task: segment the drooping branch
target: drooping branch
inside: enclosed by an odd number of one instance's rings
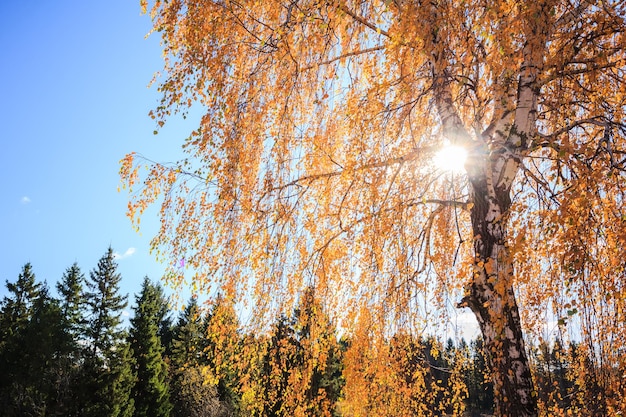
[[[348,173],[355,173],[373,169],[390,167],[399,164],[403,164],[415,160],[420,156],[424,154],[431,154],[437,149],[433,146],[431,147],[427,147],[415,148],[403,156],[387,159],[383,161],[373,161],[348,170],[340,170],[316,174],[306,175],[295,179],[289,182],[272,188],[266,193],[280,190],[299,185],[303,183],[309,183],[321,179],[326,179],[347,174]]]

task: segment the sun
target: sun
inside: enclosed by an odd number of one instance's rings
[[[442,171],[459,172],[464,172],[464,166],[467,156],[467,152],[465,148],[455,145],[447,145],[435,154],[433,161],[436,167]]]

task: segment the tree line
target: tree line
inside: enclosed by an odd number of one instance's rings
[[[192,296],[174,320],[164,289],[146,277],[133,303],[133,315],[127,325],[122,319],[129,297],[120,293],[121,276],[110,247],[87,277],[76,263],[67,269],[56,286],[58,297],[52,297],[46,284],[38,281],[28,262],[14,282],[5,282],[8,293],[0,303],[0,407],[4,416],[192,416],[305,416],[398,415],[409,411],[411,415],[479,415],[493,413],[494,393],[481,339],[443,342],[436,338],[397,333],[384,340],[340,335],[311,288],[305,291],[291,314],[278,316],[265,333],[252,333],[240,325],[233,302],[220,296],[203,306]],[[558,342],[541,344],[531,349],[540,402],[546,413],[564,409],[593,413],[602,411],[601,388],[594,379],[594,368],[575,345]]]

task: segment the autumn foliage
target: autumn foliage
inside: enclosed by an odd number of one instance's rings
[[[535,416],[548,404],[536,396],[527,340],[551,341],[555,334],[580,342],[578,349],[593,363],[595,388],[580,382],[580,391],[603,392],[601,413],[614,414],[621,410],[626,343],[624,266],[626,239],[624,196],[626,68],[625,7],[623,1],[545,0],[535,2],[470,0],[412,1],[162,1],[156,0],[148,9],[164,48],[165,77],[156,80],[163,98],[151,115],[160,127],[174,113],[184,113],[194,104],[205,111],[200,125],[183,143],[188,158],[173,164],[158,164],[132,153],[122,161],[121,176],[131,195],[128,213],[136,226],[148,205],[160,206],[161,229],[151,242],[158,255],[172,263],[166,280],[177,287],[188,278],[198,290],[221,291],[231,299],[250,300],[257,317],[272,317],[292,307],[303,289],[313,286],[331,316],[362,350],[388,357],[387,373],[393,369],[392,353],[374,349],[382,339],[423,332],[444,323],[453,307],[469,307],[479,321],[492,374],[497,412],[507,416]],[[463,172],[445,172],[433,164],[433,155],[448,142],[465,148],[469,154]],[[405,387],[382,376],[381,384],[397,395],[404,389],[419,389],[424,379],[416,373]],[[364,392],[359,371],[346,369],[346,392]],[[398,408],[420,415],[411,404],[400,401]],[[450,405],[464,394],[446,392]],[[188,271],[174,265],[185,258]]]

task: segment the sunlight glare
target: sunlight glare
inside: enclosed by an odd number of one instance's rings
[[[447,145],[439,151],[436,154],[433,159],[435,166],[439,169],[445,171],[460,172],[464,172],[464,166],[467,155],[466,149],[460,146],[452,145]]]

